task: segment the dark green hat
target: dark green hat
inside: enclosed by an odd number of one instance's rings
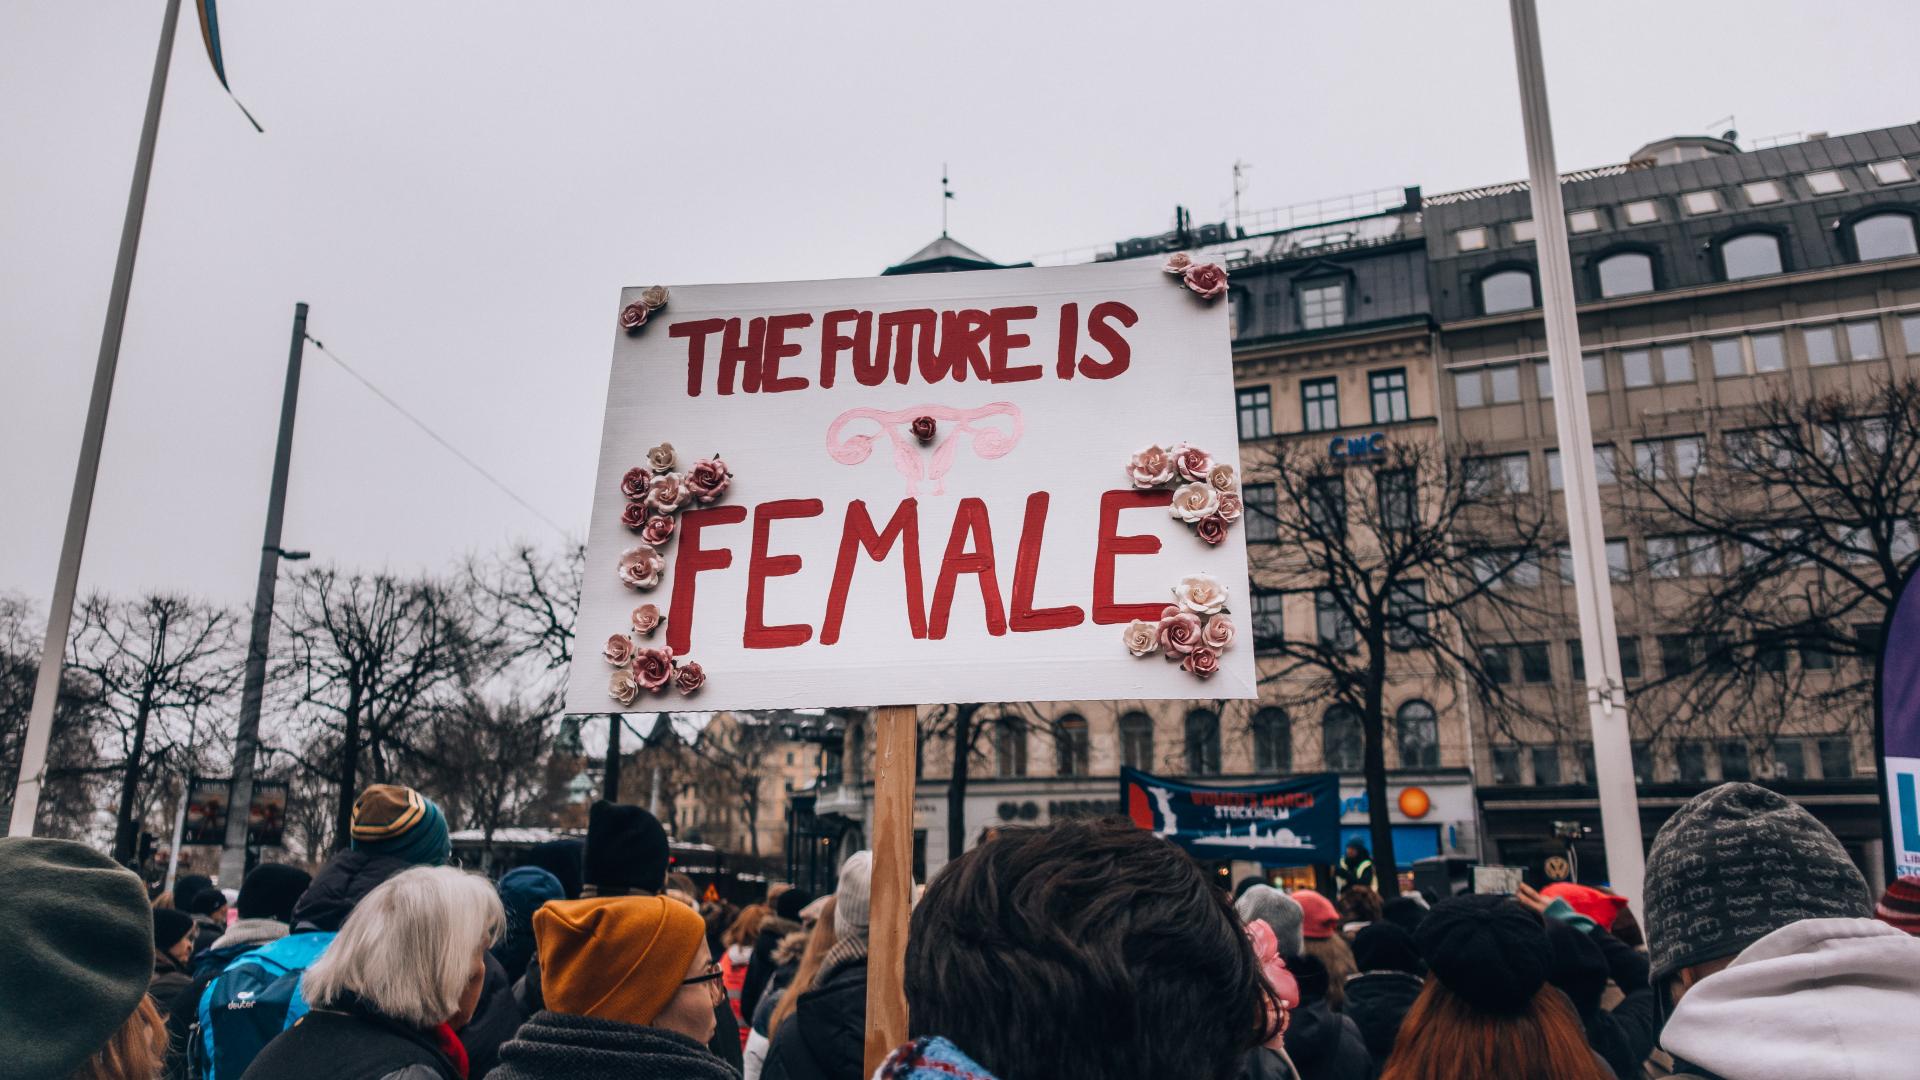
[[[154,952],[153,919],[141,879],[83,844],[60,840],[0,837],[0,939],[5,939],[6,959],[0,966],[0,1057],[7,1075],[28,1080],[60,1080],[70,1075],[117,1032],[140,1004],[151,978]]]

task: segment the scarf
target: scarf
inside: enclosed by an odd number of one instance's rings
[[[500,1050],[499,1062],[487,1080],[591,1080],[612,1075],[635,1080],[738,1080],[738,1075],[704,1046],[683,1035],[661,1029],[541,1010],[528,1020]]]
[[[822,958],[821,965],[812,984],[817,987],[825,983],[831,974],[854,963],[866,963],[868,955],[868,941],[863,937],[851,937],[838,941]]]
[[[470,1069],[469,1059],[465,1046],[451,1027],[445,1022],[426,1032],[437,1048],[451,1063],[461,1080],[468,1080]]]
[[[923,1037],[900,1047],[891,1053],[876,1075],[875,1080],[995,1080],[994,1076],[943,1037]]]

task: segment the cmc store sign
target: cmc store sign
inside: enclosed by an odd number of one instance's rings
[[[1365,435],[1331,437],[1328,446],[1328,457],[1339,464],[1375,462],[1385,458],[1386,440],[1384,432],[1375,432]]]

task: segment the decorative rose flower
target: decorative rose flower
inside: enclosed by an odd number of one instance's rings
[[[1210,545],[1218,545],[1226,538],[1227,524],[1217,512],[1195,522],[1193,526],[1196,536]]]
[[[1200,618],[1191,612],[1182,611],[1162,620],[1156,628],[1159,644],[1165,651],[1169,660],[1177,660],[1199,646],[1203,628]]]
[[[1220,495],[1217,502],[1216,515],[1229,524],[1237,521],[1241,518],[1243,511],[1242,497],[1236,492],[1227,492]]]
[[[1136,488],[1149,489],[1162,485],[1173,479],[1176,468],[1172,453],[1155,443],[1131,455],[1127,468],[1127,474]]]
[[[1143,657],[1157,650],[1159,626],[1157,623],[1136,619],[1129,623],[1124,632],[1124,641],[1130,653],[1136,657]]]
[[[631,661],[634,649],[632,641],[624,634],[616,634],[609,637],[603,651],[603,655],[607,663],[616,667],[626,666]]]
[[[623,507],[621,517],[622,524],[630,530],[641,531],[646,524],[649,516],[648,508],[644,502],[628,502]]]
[[[608,687],[610,696],[622,705],[630,705],[635,699],[639,687],[628,668],[622,667],[612,672]]]
[[[650,590],[659,584],[665,568],[665,559],[657,549],[649,544],[641,544],[625,552],[621,558],[618,571],[621,580],[629,586],[637,589]]]
[[[1208,481],[1212,487],[1223,493],[1233,492],[1237,490],[1237,480],[1234,468],[1231,464],[1216,464],[1207,476]]]
[[[1182,609],[1176,605],[1167,605],[1163,610],[1160,616],[1160,620],[1164,621],[1180,614]]]
[[[1203,482],[1188,483],[1176,489],[1169,507],[1170,515],[1191,524],[1216,513],[1220,496],[1211,486]]]
[[[642,290],[638,302],[642,304],[650,311],[666,306],[668,299],[668,291],[666,287],[661,285],[654,285]]]
[[[648,487],[647,496],[648,505],[657,513],[671,515],[683,508],[693,495],[684,477],[677,472],[654,476]]]
[[[631,621],[634,631],[643,636],[650,636],[663,621],[663,616],[657,607],[652,604],[644,604],[632,610]]]
[[[676,688],[682,696],[694,694],[704,685],[705,680],[704,671],[699,663],[690,661],[678,667],[675,679]]]
[[[1177,604],[1185,612],[1207,615],[1216,614],[1226,607],[1228,600],[1228,589],[1211,575],[1202,573],[1187,576],[1172,590]]]
[[[1176,252],[1169,255],[1162,267],[1163,272],[1176,275],[1183,275],[1193,263],[1191,256],[1185,252]]]
[[[672,444],[663,442],[649,450],[647,454],[648,465],[655,474],[659,474],[671,472],[677,464],[677,456]]]
[[[1193,482],[1206,482],[1214,466],[1211,455],[1201,449],[1183,443],[1176,446],[1172,451],[1177,471],[1183,479]]]
[[[1189,265],[1183,272],[1183,281],[1189,289],[1205,299],[1213,299],[1227,291],[1228,274],[1224,268],[1214,263]]]
[[[1237,635],[1237,628],[1228,614],[1222,613],[1211,616],[1203,626],[1202,641],[1204,645],[1217,651],[1224,651],[1232,645]]]
[[[923,415],[913,419],[910,424],[910,432],[921,444],[927,444],[932,442],[936,434],[936,422],[933,417]]]
[[[656,546],[665,544],[672,536],[675,530],[675,520],[670,517],[656,515],[646,519],[641,530],[641,538],[648,543]],[[630,508],[640,504],[629,504]]]
[[[1219,669],[1219,652],[1203,645],[1190,651],[1180,663],[1183,669],[1201,679],[1207,679]]]
[[[648,471],[638,467],[626,471],[621,482],[622,493],[627,499],[636,501],[645,499],[650,478]]]
[[[716,457],[697,461],[686,475],[685,484],[692,496],[702,504],[712,503],[720,497],[730,484],[731,474],[722,460]]]
[[[651,309],[641,301],[635,301],[624,306],[620,315],[620,326],[630,334],[635,333],[647,322]]]
[[[631,664],[632,677],[641,687],[652,692],[660,692],[675,676],[674,654],[670,646],[637,649]]]

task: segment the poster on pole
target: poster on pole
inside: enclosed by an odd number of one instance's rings
[[[1877,678],[1877,752],[1880,757],[1888,857],[1893,876],[1920,876],[1920,568],[1908,574],[1884,626]]]
[[[1340,801],[1338,773],[1306,774],[1264,784],[1233,786],[1197,786],[1158,777],[1130,768],[1121,769],[1121,804],[1135,825],[1174,842],[1197,857],[1254,861],[1269,866],[1292,866],[1334,863],[1340,856]]]
[[[232,780],[225,778],[192,777],[188,783],[188,797],[181,844],[219,846],[224,844]],[[255,780],[249,820],[248,845],[256,847],[277,847],[283,845],[288,787],[285,781]]]
[[[627,288],[607,319],[614,346],[567,708],[572,712],[697,711],[1017,700],[1255,698],[1242,497],[1224,271],[1138,260],[1090,265],[787,283]]]

